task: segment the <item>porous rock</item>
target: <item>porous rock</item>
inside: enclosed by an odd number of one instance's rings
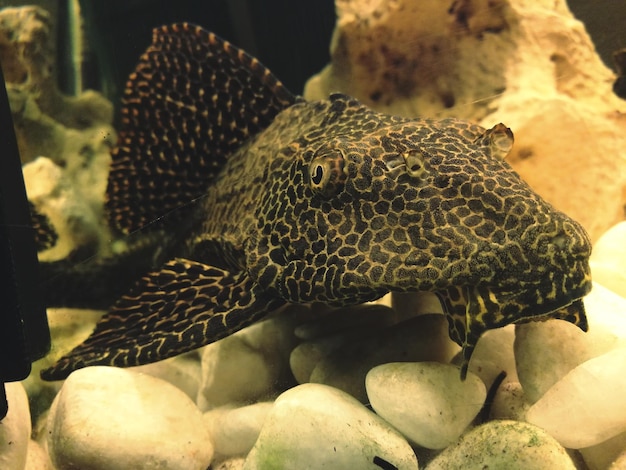
[[[95,252],[101,247],[103,228],[101,223],[102,213],[101,201],[104,196],[104,187],[99,195],[100,201],[92,204],[90,200],[84,197],[84,190],[67,170],[62,168],[47,157],[39,157],[23,166],[22,170],[29,201],[33,203],[39,213],[46,217],[56,233],[58,238],[55,244],[39,254],[41,260],[48,261],[59,259],[67,256],[78,247],[88,248],[91,252]],[[82,169],[86,174],[99,180],[98,184],[106,181],[107,168],[86,168]]]
[[[576,449],[596,445],[626,431],[626,354],[626,347],[621,347],[587,361],[575,368],[550,388],[528,411],[526,415],[527,421],[541,427],[566,447]]]
[[[87,159],[94,156],[85,146],[92,138],[99,136],[98,142],[109,145],[115,137],[112,127],[113,105],[97,92],[78,90],[78,96],[65,96],[58,90],[54,71],[57,59],[54,47],[54,38],[51,15],[36,5],[11,8],[3,8],[0,13],[0,52],[7,84],[7,91],[13,115],[20,153],[25,163],[40,155],[47,155],[59,164],[64,163],[76,168]]]
[[[40,213],[48,218],[59,236],[55,246],[40,255],[47,260],[63,258],[77,247],[88,247],[94,251],[105,247],[108,233],[103,223],[103,206],[111,148],[116,137],[113,127],[113,104],[97,92],[77,90],[77,96],[66,96],[57,89],[55,67],[57,57],[53,46],[55,42],[51,16],[44,10],[35,6],[0,9],[0,56],[20,154],[23,163],[32,163],[40,157],[46,157],[47,162],[39,161],[36,165],[25,170],[25,181],[29,199]]]
[[[24,388],[20,382],[10,382],[4,384],[8,406],[8,410],[7,414],[0,422],[0,468],[7,470],[20,470],[24,469],[27,458],[27,453],[31,430],[31,419],[29,410],[28,399]]]
[[[53,463],[58,470],[81,468],[83,470],[111,470],[132,468],[181,470],[186,469],[205,470],[212,461],[213,450],[209,435],[204,426],[201,413],[183,391],[162,380],[126,369],[98,366],[78,370],[69,376],[53,403],[48,418],[48,449]]]
[[[460,378],[459,368],[455,366],[431,362],[420,363],[389,363],[374,368],[367,374],[366,381],[367,394],[374,410],[413,443],[431,449],[441,449],[456,441],[482,408],[486,395],[485,384],[471,372],[463,382]]]
[[[455,444],[447,448],[426,466],[426,470],[439,470],[462,469],[466,470],[505,469],[542,470],[548,469],[575,470],[575,466],[564,447],[542,429],[527,423],[508,420],[495,420],[484,424],[469,431]]]
[[[328,386],[319,384],[303,384],[284,392],[276,401],[266,420],[258,439],[246,460],[244,468],[249,470],[264,468],[280,469],[375,468],[376,461],[387,462],[387,468],[418,469],[416,457],[406,440],[394,429],[348,394]]]

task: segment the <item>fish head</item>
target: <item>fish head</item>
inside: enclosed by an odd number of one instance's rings
[[[280,179],[289,182],[280,196],[272,194],[274,221],[265,218],[259,226],[269,237],[265,250],[273,262],[282,265],[274,272],[281,296],[291,301],[319,301],[346,305],[379,297],[386,292],[432,291],[439,295],[449,320],[451,337],[461,345],[473,343],[484,330],[548,315],[574,303],[591,289],[589,258],[592,246],[583,227],[537,195],[504,160],[514,141],[511,131],[500,123],[490,130],[452,118],[440,121],[385,118],[366,129],[373,118],[358,125],[344,126],[343,131],[328,132],[314,142],[298,142],[288,154]],[[578,315],[562,316],[586,329],[583,312]]]

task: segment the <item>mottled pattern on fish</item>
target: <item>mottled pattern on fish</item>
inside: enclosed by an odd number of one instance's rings
[[[502,123],[489,130],[464,121],[412,119],[378,113],[339,93],[324,101],[307,102],[292,95],[256,60],[212,34],[192,25],[179,24],[156,29],[152,44],[129,81],[124,101],[123,122],[110,173],[107,204],[111,225],[125,233],[140,232],[163,235],[150,262],[159,267],[148,271],[115,303],[85,342],[41,375],[46,379],[60,379],[79,367],[98,364],[129,366],[160,360],[213,342],[238,330],[287,303],[321,302],[335,306],[353,305],[377,299],[388,292],[432,291],[439,296],[449,321],[451,338],[463,347],[462,377],[479,336],[487,329],[540,318],[563,318],[587,329],[581,297],[590,290],[589,266],[590,244],[583,227],[545,202],[503,161],[514,141],[511,132]]]

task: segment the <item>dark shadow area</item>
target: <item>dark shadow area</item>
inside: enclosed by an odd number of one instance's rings
[[[85,87],[100,90],[117,105],[127,77],[134,67],[139,56],[151,42],[151,32],[154,27],[175,22],[191,22],[210,30],[256,57],[266,66],[294,93],[301,93],[306,80],[329,62],[329,44],[335,21],[334,0],[317,0],[313,2],[295,2],[288,0],[112,0],[104,2],[87,0],[81,2],[89,48],[85,64]]]

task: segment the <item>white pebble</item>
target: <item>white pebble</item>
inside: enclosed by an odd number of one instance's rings
[[[575,367],[592,358],[607,352],[626,342],[626,300],[595,282],[592,291],[584,299],[589,325],[589,332],[584,332],[574,325],[563,320],[550,320],[542,322],[532,322],[516,325],[516,335],[514,347],[519,380],[524,388],[526,397],[531,403],[535,402],[553,385]]]
[[[470,361],[468,370],[481,378],[489,387],[500,373],[505,372],[506,376],[503,382],[517,382],[518,380],[516,369],[515,357],[513,351],[513,346],[515,338],[515,332],[514,325],[509,325],[502,328],[498,328],[486,331],[480,338],[473,353]]]
[[[69,376],[52,405],[48,419],[48,449],[53,463],[58,470],[79,468],[83,470],[112,470],[134,468],[179,470],[206,469],[212,459],[213,451],[209,435],[203,424],[202,414],[184,392],[164,381],[151,376],[124,369],[100,366],[78,370]]]
[[[594,349],[586,342],[584,337],[585,333],[573,324],[560,320],[548,320],[541,322],[530,322],[516,325],[515,354],[517,365],[517,374],[525,392],[526,398],[533,404],[553,385],[575,367],[594,356]]]
[[[270,402],[265,402],[234,409],[220,408],[204,413],[204,420],[213,442],[216,460],[224,460],[228,458],[245,456],[250,451],[257,439],[267,416],[274,404]]]
[[[609,468],[613,462],[617,461],[621,455],[626,456],[626,431],[597,445],[580,449],[579,451],[583,458],[589,470],[605,470]],[[617,468],[626,468],[626,466]]]
[[[584,303],[586,308],[589,324],[589,330],[585,337],[588,343],[596,344],[596,350],[605,352],[622,344],[626,344],[626,298],[616,294],[611,290],[606,288],[600,284],[594,283],[592,291],[584,298]]]
[[[31,420],[27,396],[23,386],[20,382],[10,382],[4,384],[8,405],[8,411],[6,416],[0,422],[0,468],[4,470],[23,470],[26,463],[28,444],[30,439],[31,427]]]
[[[626,299],[626,220],[615,225],[602,235],[594,245],[590,261],[591,268],[594,281],[610,289]]]
[[[626,355],[626,348],[620,348],[592,359],[575,368],[545,393],[527,412],[527,421],[543,428],[566,447],[576,449],[596,445],[626,430]]]
[[[30,440],[28,446],[28,451],[26,464],[24,470],[53,470],[52,464],[48,455],[44,448],[37,442],[33,440]]]
[[[416,455],[404,438],[384,421],[352,397],[339,390],[321,384],[303,384],[284,392],[276,401],[261,431],[259,438],[245,462],[244,469],[253,470],[262,468],[323,469],[349,469],[378,468],[375,464],[379,459],[403,470],[418,469]]]
[[[276,395],[293,382],[289,366],[289,354],[298,342],[293,334],[294,318],[287,311],[282,314],[256,323],[236,333],[205,347],[202,353],[202,375],[200,388],[196,402],[200,409],[205,411],[222,406],[238,403],[245,404],[269,398]]]
[[[201,373],[200,358],[196,351],[195,351],[156,362],[130,368],[130,370],[150,375],[166,381],[177,387],[187,394],[192,400],[196,399],[199,390]]]
[[[536,470],[556,469],[561,470],[576,470],[575,466],[565,449],[559,443],[543,430],[527,423],[505,420],[496,420],[487,423],[473,429],[466,434],[455,444],[447,448],[426,466],[426,470],[475,469],[513,469]]]
[[[431,449],[442,449],[456,441],[482,408],[486,395],[486,390],[482,381],[473,374],[469,373],[465,381],[461,381],[458,367],[450,365],[430,362],[420,363],[389,363],[376,367],[369,372],[366,378],[367,393],[372,406],[377,413],[402,433],[408,439],[419,446]]]
[[[344,344],[350,339],[345,334],[336,334],[305,342],[300,344],[294,348],[290,355],[290,367],[297,382],[301,384],[309,382],[312,372],[320,361]]]
[[[312,317],[311,321],[298,325],[295,329],[296,336],[305,341],[297,346],[290,354],[290,365],[292,372],[298,383],[305,383],[309,382],[314,369],[321,361],[343,345],[356,342],[363,338],[389,326],[395,322],[397,315],[393,309],[384,305],[376,304],[364,304],[356,306],[331,310]]]
[[[502,384],[497,391],[491,406],[489,419],[505,419],[521,421],[525,421],[526,414],[531,405],[526,399],[523,388],[519,382],[508,382]]]
[[[613,461],[608,469],[609,470],[622,470],[626,469],[626,451],[624,451]]]
[[[368,400],[365,385],[365,377],[373,367],[390,362],[403,361],[426,361],[449,362],[459,347],[449,339],[447,320],[443,316],[436,313],[418,316],[379,331],[374,331],[359,337],[352,338],[326,356],[322,357],[311,374],[310,381],[325,384],[341,389],[365,404]]]
[[[211,466],[211,470],[242,470],[244,466],[245,459],[241,457],[236,458],[228,459]]]

